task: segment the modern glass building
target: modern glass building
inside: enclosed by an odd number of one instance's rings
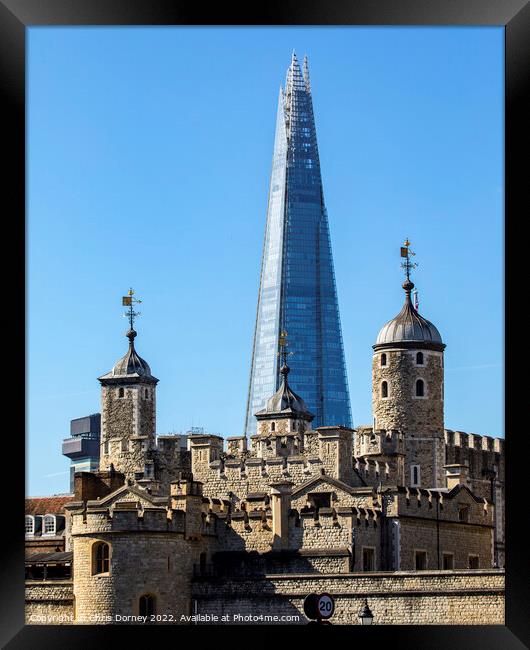
[[[263,253],[246,416],[246,434],[250,435],[256,432],[255,413],[264,407],[267,399],[277,390],[279,383],[279,337],[282,330],[287,332],[291,355],[289,359],[291,386],[305,401],[310,411],[316,415],[312,426],[335,425],[351,426],[351,413],[327,215],[324,201],[307,60],[305,57],[302,71],[294,53],[288,70],[285,89],[280,88],[274,149]]]

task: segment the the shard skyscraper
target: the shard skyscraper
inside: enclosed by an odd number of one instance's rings
[[[246,434],[250,435],[256,432],[255,413],[264,407],[267,399],[277,390],[279,383],[279,337],[282,330],[287,331],[289,346],[290,385],[305,401],[310,411],[316,415],[312,426],[335,425],[351,426],[351,413],[327,215],[324,201],[307,59],[301,70],[294,52],[288,69],[285,88],[280,90],[264,244],[246,416]]]

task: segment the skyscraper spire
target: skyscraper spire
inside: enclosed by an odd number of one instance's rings
[[[351,425],[350,406],[327,215],[324,201],[307,60],[302,73],[294,50],[286,77],[285,91],[280,94],[262,261],[257,315],[254,336],[245,428],[247,434],[253,434],[256,428],[254,414],[265,406],[267,400],[278,388],[281,382],[281,332],[286,329],[292,337],[293,358],[289,378],[293,388],[306,402],[310,411],[315,414],[315,425]]]
[[[308,54],[304,55],[303,68],[303,77],[304,79],[307,92],[310,93],[311,91],[309,74],[309,70],[308,59],[307,55]]]

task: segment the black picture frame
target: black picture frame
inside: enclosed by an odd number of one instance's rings
[[[525,260],[524,237],[518,230],[528,204],[528,180],[529,123],[528,88],[530,77],[530,0],[340,0],[316,1],[275,0],[259,6],[219,3],[206,7],[202,4],[169,0],[0,0],[0,87],[3,92],[3,114],[4,174],[4,279],[4,323],[9,323],[9,335],[4,338],[4,378],[8,378],[8,393],[4,392],[4,412],[13,416],[13,422],[4,426],[3,498],[4,518],[3,542],[7,542],[0,564],[1,607],[0,612],[0,643],[6,648],[84,648],[124,643],[124,635],[134,634],[134,645],[156,645],[161,634],[173,636],[173,643],[182,643],[182,633],[191,633],[190,642],[239,643],[238,636],[247,635],[247,642],[256,643],[256,626],[251,637],[247,626],[221,630],[205,626],[189,628],[162,626],[24,626],[24,540],[21,523],[24,498],[24,437],[21,431],[24,411],[24,350],[25,276],[24,272],[25,232],[25,28],[40,25],[474,25],[505,26],[505,243],[505,286],[506,290],[505,349],[506,375],[510,389],[505,391],[506,427],[509,432],[506,516],[507,563],[506,568],[506,626],[330,626],[320,629],[304,627],[267,629],[267,634],[284,635],[293,630],[298,638],[309,632],[314,639],[329,635],[353,644],[391,643],[391,647],[504,649],[528,647],[530,610],[525,511],[527,503],[524,480],[528,463],[528,437],[523,418],[525,399],[522,386],[510,379],[516,371],[514,357],[507,345],[524,343],[525,321],[519,313],[525,306],[526,293],[516,293],[515,284],[518,277],[527,277],[516,270],[517,259]],[[15,253],[15,260],[7,264],[7,252]]]

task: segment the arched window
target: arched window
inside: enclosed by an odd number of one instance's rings
[[[383,381],[381,385],[381,397],[383,398],[387,398],[388,396],[388,383],[385,381]]]
[[[56,521],[54,515],[46,515],[43,520],[44,528],[43,533],[46,535],[54,535],[56,531]]]
[[[33,535],[34,533],[34,518],[31,516],[25,516],[25,533],[29,535]]]
[[[109,573],[110,569],[110,548],[109,544],[102,542],[98,542],[94,545],[93,554],[93,574]]]
[[[118,391],[118,396],[119,398],[123,398],[125,395],[124,388],[122,387],[120,387]]]
[[[269,430],[274,431],[275,431],[275,422],[271,422],[271,429]]]
[[[386,353],[382,353],[381,356],[381,360],[380,365],[382,366],[386,366],[387,364],[387,357]]]
[[[416,396],[419,397],[423,397],[424,395],[424,382],[421,378],[416,381]]]
[[[149,392],[147,388],[144,391],[144,398],[147,399],[149,398]]]
[[[424,356],[422,352],[417,352],[416,357],[416,364],[419,365],[423,365],[424,363]]]
[[[150,616],[155,614],[155,606],[156,600],[154,596],[150,594],[145,594],[139,597],[139,616]]]

